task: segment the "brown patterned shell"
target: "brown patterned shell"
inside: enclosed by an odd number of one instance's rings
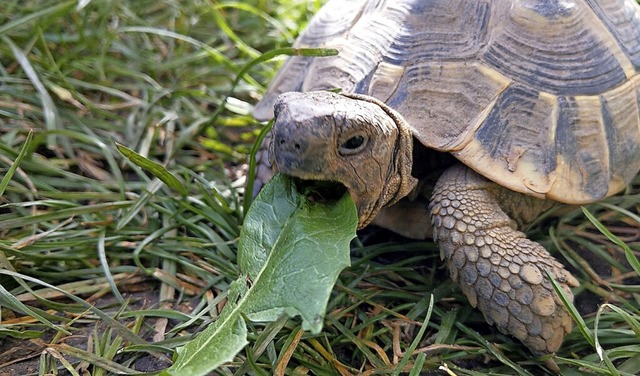
[[[632,0],[331,0],[321,9],[294,46],[337,48],[341,53],[334,57],[292,57],[287,60],[255,111],[257,118],[271,118],[274,99],[282,92],[340,88],[344,91],[368,94],[385,102],[404,116],[421,142],[430,148],[451,153],[479,173],[510,189],[567,203],[592,202],[620,191],[640,170],[640,7]]]

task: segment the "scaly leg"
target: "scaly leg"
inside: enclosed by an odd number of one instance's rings
[[[532,220],[554,203],[511,191],[485,179],[465,166],[457,165],[446,170],[438,181],[431,200],[430,209],[434,231],[434,239],[438,242],[442,257],[446,259],[453,280],[459,283],[461,289],[472,305],[480,310],[488,322],[497,326],[503,333],[507,333],[519,339],[535,353],[552,353],[560,347],[565,334],[571,331],[572,321],[554,290],[543,269],[546,268],[572,300],[571,288],[579,285],[578,281],[539,244],[528,239],[516,227]]]

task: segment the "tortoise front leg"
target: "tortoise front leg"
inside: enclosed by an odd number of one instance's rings
[[[516,229],[516,220],[520,225],[533,219],[553,205],[553,203],[511,191],[487,180],[463,165],[457,165],[446,170],[437,182],[430,204],[430,208],[434,231],[434,239],[438,242],[442,257],[446,259],[453,280],[459,283],[461,289],[471,304],[479,309],[490,324],[494,324],[503,332],[518,338],[535,353],[552,353],[560,347],[565,334],[571,331],[572,321],[555,292],[543,269],[547,269],[572,300],[571,288],[579,285],[577,280],[539,244],[530,240],[521,232]]]

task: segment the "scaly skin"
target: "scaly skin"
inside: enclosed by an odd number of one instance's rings
[[[554,290],[543,269],[546,268],[572,300],[571,287],[578,286],[578,281],[539,244],[530,240],[521,232],[517,230],[515,218],[520,222],[532,219],[550,207],[553,203],[514,192],[489,181],[462,165],[456,165],[445,171],[436,184],[430,206],[434,235],[454,281],[458,282],[463,292],[473,306],[478,308],[490,324],[495,324],[502,332],[515,336],[536,353],[553,353],[560,347],[565,334],[571,331],[572,321]]]

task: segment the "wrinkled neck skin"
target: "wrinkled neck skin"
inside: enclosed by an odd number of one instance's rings
[[[324,91],[300,93],[296,92],[285,93],[279,96],[274,107],[275,120],[272,132],[271,159],[280,172],[305,180],[330,181],[340,183],[346,187],[357,207],[359,220],[359,228],[366,227],[384,206],[391,205],[407,195],[416,187],[417,180],[411,176],[412,156],[412,136],[410,128],[399,114],[375,98],[354,94],[338,94]]]
[[[382,177],[381,189],[375,204],[371,208],[368,214],[359,212],[359,228],[362,228],[369,224],[383,207],[392,205],[411,193],[417,185],[418,180],[411,175],[413,160],[413,137],[412,132],[408,125],[402,116],[382,102],[375,98],[368,96],[357,94],[343,94],[347,97],[368,102],[377,106],[386,113],[388,117],[394,124],[397,130],[397,134],[392,154],[391,154],[386,175]]]

